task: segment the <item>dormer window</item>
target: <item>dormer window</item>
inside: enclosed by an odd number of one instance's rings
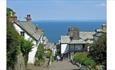
[[[22,31],[20,32],[21,36],[24,36],[24,31]]]

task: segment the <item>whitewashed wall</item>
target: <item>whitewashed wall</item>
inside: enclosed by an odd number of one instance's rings
[[[34,64],[35,60],[35,56],[37,51],[37,49],[42,40],[43,40],[41,36],[40,41],[38,41],[36,45],[32,46],[33,47],[31,51],[30,53],[29,51],[28,62],[30,64]]]
[[[28,63],[34,64],[35,60],[35,55],[37,51],[37,49],[36,45],[31,46],[33,47],[31,50],[31,52],[29,52],[28,59]]]
[[[70,45],[66,44],[61,44],[61,54],[67,53],[69,51],[82,51],[83,49],[83,45],[81,44],[77,44],[73,45],[75,44]]]
[[[36,45],[36,41],[34,40],[25,32],[24,34],[24,38],[27,40],[32,40],[34,45]],[[13,24],[16,30],[19,34],[20,35],[21,35],[20,32],[23,31],[18,25],[14,24]]]
[[[67,52],[69,47],[68,48],[68,44],[61,44],[61,54],[63,54]]]
[[[56,48],[52,48],[53,54],[54,57],[56,54],[56,50],[57,52]]]
[[[13,25],[17,32],[20,34],[21,31],[23,31],[19,26],[14,23]]]
[[[33,47],[31,51],[30,53],[29,51],[28,59],[28,63],[34,64],[35,60],[35,55],[37,51],[37,46],[38,48],[39,44],[43,42],[43,35],[40,39],[40,41],[37,41],[33,40],[25,31],[24,36],[24,38],[27,40],[32,40],[34,45],[31,47]],[[20,32],[23,31],[18,25],[14,24],[13,24],[17,32],[21,35]]]

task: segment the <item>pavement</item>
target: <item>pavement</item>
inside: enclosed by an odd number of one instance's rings
[[[52,63],[49,67],[45,66],[40,66],[42,67],[32,65],[28,65],[27,68],[27,70],[79,70],[79,68],[75,65],[71,64],[68,60],[64,60],[62,61],[57,61],[59,62],[56,61],[52,62]]]

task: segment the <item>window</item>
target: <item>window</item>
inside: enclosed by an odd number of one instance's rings
[[[21,36],[24,36],[24,32],[22,31],[20,32]]]

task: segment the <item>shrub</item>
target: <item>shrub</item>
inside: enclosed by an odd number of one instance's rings
[[[14,28],[12,23],[8,21],[8,18],[7,21],[7,68],[12,68],[13,69],[15,64],[17,60],[17,56],[19,52],[20,48],[19,50],[20,41],[20,37],[18,33],[16,32],[15,28]],[[8,8],[7,9],[7,18],[9,16],[9,12],[14,11]]]
[[[21,41],[20,48],[25,60],[25,64],[27,64],[29,52],[31,51],[32,47],[33,46],[32,41],[27,40],[22,37],[21,36]]]
[[[90,49],[91,49],[89,53],[90,57],[91,55],[92,57],[95,61],[97,65],[98,63],[100,65],[101,64],[105,66],[106,66],[106,33],[103,33],[98,39],[98,40],[94,42],[94,43]]]
[[[44,64],[45,58],[44,60],[45,52],[44,54],[45,49],[44,51],[44,45],[42,44],[40,44],[37,49],[36,55],[34,56],[36,57],[35,64],[36,65],[40,66],[40,65]]]
[[[95,61],[90,57],[88,57],[88,53],[84,52],[78,52],[80,53],[76,53],[73,58],[73,61],[78,62],[83,65],[90,67],[92,67],[92,69],[95,65]]]
[[[47,52],[46,55],[47,58],[50,58],[52,55],[52,50],[48,49],[44,50]]]

